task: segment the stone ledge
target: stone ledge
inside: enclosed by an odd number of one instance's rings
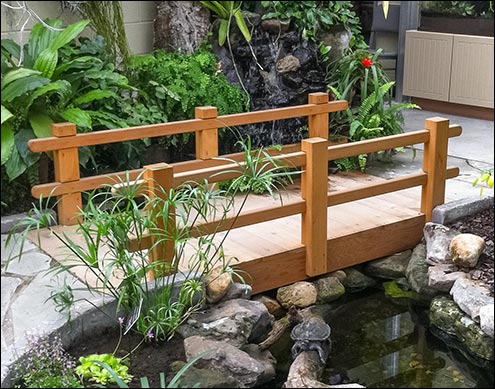
[[[20,214],[15,214],[1,217],[1,234],[7,234],[11,232],[18,232],[22,231],[22,228],[15,228],[15,225],[22,220],[27,218],[27,213],[18,213]],[[57,213],[53,210],[49,210],[55,222],[57,222]]]
[[[494,206],[494,196],[471,196],[441,205],[434,208],[432,214],[432,222],[445,225],[456,221],[466,216],[472,215],[476,213]]]

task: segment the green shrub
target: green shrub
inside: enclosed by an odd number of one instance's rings
[[[128,372],[127,360],[123,360],[114,356],[113,354],[93,354],[91,355],[79,357],[80,364],[76,368],[76,372],[82,379],[104,385],[116,382],[108,370],[103,367],[97,361],[105,364],[112,369],[113,372],[124,382],[129,382],[132,380],[132,376]]]

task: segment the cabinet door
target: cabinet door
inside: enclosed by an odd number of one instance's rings
[[[452,68],[450,92],[450,102],[490,108],[494,108],[494,38],[465,35],[454,35],[453,48]]]
[[[406,32],[405,45],[403,94],[407,96],[418,97],[443,101],[449,101],[449,94],[451,71],[451,64],[453,41],[453,35],[449,34],[411,30]]]

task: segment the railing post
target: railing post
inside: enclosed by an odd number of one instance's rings
[[[328,135],[329,117],[328,113],[320,113],[322,114],[309,115],[308,120],[308,126],[309,138],[319,137],[324,139],[328,139]],[[309,94],[308,99],[308,104],[326,104],[329,102],[329,98],[328,93],[319,92]]]
[[[306,154],[306,166],[302,174],[302,196],[306,203],[306,208],[302,215],[302,242],[306,247],[306,273],[309,277],[327,273],[327,202],[328,172],[327,168],[328,164],[327,154],[328,146],[328,140],[321,138],[311,138],[302,141],[302,149]]]
[[[430,132],[429,141],[424,144],[423,170],[427,175],[427,184],[422,186],[421,205],[421,212],[425,214],[426,222],[431,221],[433,208],[444,203],[445,197],[446,168],[447,164],[448,137],[449,125],[449,120],[441,117],[434,117],[425,120],[425,128]]]
[[[211,158],[218,157],[218,129],[216,128],[214,129],[210,129],[197,131],[195,135],[196,153],[196,159],[207,159]],[[217,108],[212,106],[206,106],[202,107],[195,107],[195,119],[209,119],[216,118],[218,114]]]
[[[55,181],[63,183],[79,181],[80,177],[78,147],[66,149],[56,150],[53,153]],[[61,225],[72,225],[77,224],[80,218],[78,213],[82,207],[82,200],[81,193],[73,193],[61,195],[57,203],[58,223]],[[71,123],[54,123],[51,127],[53,136],[58,138],[76,136],[76,125]]]
[[[175,251],[175,245],[174,238],[176,229],[175,216],[175,209],[171,206],[168,210],[168,219],[166,227],[162,216],[156,215],[160,210],[151,208],[150,212],[154,213],[153,217],[157,217],[156,223],[156,227],[165,233],[162,235],[151,233],[151,248],[148,253],[149,262],[161,261],[171,268],[166,270],[160,275],[165,275],[177,271],[171,267],[176,266],[173,263]],[[142,167],[144,170],[143,177],[146,181],[148,189],[148,195],[151,199],[155,197],[159,197],[165,201],[173,185],[174,175],[172,166],[165,163],[158,163]],[[151,280],[155,278],[155,270],[151,270],[149,274]],[[170,237],[170,239],[164,239],[164,237]]]

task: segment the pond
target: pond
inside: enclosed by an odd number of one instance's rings
[[[325,315],[331,328],[332,350],[320,382],[334,384],[355,382],[370,388],[492,388],[494,381],[493,363],[479,361],[469,360],[457,350],[449,346],[443,341],[436,337],[428,327],[428,306],[413,306],[407,302],[388,299],[382,290],[369,289],[357,294],[348,294],[329,306],[330,313]],[[288,357],[292,343],[287,333],[271,350],[277,360],[279,383],[275,386],[280,386],[286,377],[291,361]]]

